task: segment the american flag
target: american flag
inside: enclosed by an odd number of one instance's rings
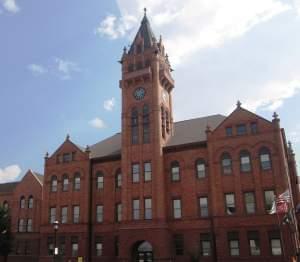
[[[290,190],[286,190],[285,192],[281,194],[277,197],[275,199],[272,206],[271,210],[270,210],[269,214],[273,214],[275,213],[280,214],[284,214],[288,212],[288,203],[292,202],[291,201],[291,197],[289,191]]]

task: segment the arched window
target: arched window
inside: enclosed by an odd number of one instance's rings
[[[73,185],[74,191],[79,191],[80,189],[80,173],[76,173],[74,174],[74,178]]]
[[[149,111],[149,106],[145,104],[143,107],[143,143],[150,143],[150,128]]]
[[[162,133],[162,137],[165,138],[165,111],[163,107],[161,107],[161,123]]]
[[[251,160],[250,153],[248,151],[244,150],[240,152],[240,171],[243,172],[250,172],[251,170]]]
[[[28,201],[28,208],[31,209],[33,208],[33,196],[29,196]]]
[[[232,161],[231,157],[229,153],[223,153],[221,158],[222,170],[223,174],[227,175],[232,173]]]
[[[25,208],[25,197],[23,196],[21,196],[20,201],[20,208]]]
[[[58,183],[57,178],[56,176],[52,176],[51,181],[51,192],[57,192],[57,187]]]
[[[103,189],[104,187],[104,176],[102,172],[100,171],[96,173],[97,184],[96,185],[97,189]]]
[[[69,185],[69,178],[67,174],[64,174],[63,176],[62,191],[68,191]]]
[[[8,210],[9,206],[8,202],[5,200],[3,203],[3,208],[6,210]]]
[[[271,155],[269,149],[265,147],[261,148],[259,152],[260,164],[262,170],[267,170],[271,169]]]
[[[133,108],[131,114],[131,136],[132,144],[138,144],[138,139],[139,141],[138,136],[139,131],[138,128],[138,110],[135,108]]]
[[[204,178],[206,175],[205,161],[202,159],[198,159],[197,161],[196,159],[196,164],[195,166],[196,170],[196,174],[197,178]]]
[[[169,114],[167,110],[166,110],[165,114],[166,118],[166,130],[168,134],[170,130],[170,125]]]
[[[115,176],[115,184],[116,188],[121,188],[122,184],[122,178],[121,169],[118,169]]]
[[[179,181],[180,179],[180,166],[178,161],[173,161],[171,164],[171,180],[174,181]]]

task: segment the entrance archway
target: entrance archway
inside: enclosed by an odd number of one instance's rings
[[[133,262],[153,262],[154,260],[153,249],[151,244],[147,241],[141,241],[137,243],[136,243],[133,248]]]

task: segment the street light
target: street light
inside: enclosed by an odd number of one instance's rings
[[[53,222],[54,236],[54,259],[56,258],[58,254],[57,239],[57,233],[59,226],[59,220],[58,222],[57,220]]]

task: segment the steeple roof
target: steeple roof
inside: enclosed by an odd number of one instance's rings
[[[156,42],[156,39],[154,34],[151,28],[150,23],[147,17],[146,13],[146,9],[144,9],[145,12],[139,29],[132,44],[128,53],[131,54],[134,52],[134,47],[140,37],[143,39],[143,50],[147,49],[152,47],[154,42]]]

